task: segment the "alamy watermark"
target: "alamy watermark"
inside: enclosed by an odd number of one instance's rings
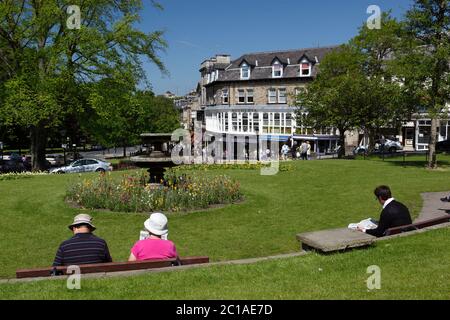
[[[381,269],[380,267],[376,265],[372,265],[367,268],[367,274],[371,274],[367,280],[366,279],[367,288],[370,290],[381,290]]]
[[[223,136],[223,134],[203,133],[201,127],[195,130],[192,137],[190,130],[181,129],[175,130],[172,134],[171,141],[176,143],[171,152],[171,158],[174,164],[178,165],[187,164],[225,164],[246,163],[255,164],[259,162],[270,164],[270,166],[261,168],[261,175],[268,176],[275,175],[279,172],[280,144],[277,139],[273,139],[265,140],[260,136],[251,135],[247,137],[237,136],[230,134]]]
[[[372,30],[376,29],[377,30],[381,29],[381,8],[377,5],[370,5],[367,9],[367,14],[371,14],[371,15],[367,20],[367,25],[368,29]]]
[[[68,291],[69,290],[81,290],[81,270],[79,266],[78,266],[72,265],[74,266],[69,266],[67,269],[67,273],[69,276],[66,283]]]
[[[81,29],[81,10],[79,6],[75,5],[72,5],[68,6],[67,11],[66,11],[69,16],[66,21],[66,25],[69,30],[77,30]]]

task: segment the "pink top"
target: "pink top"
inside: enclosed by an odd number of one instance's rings
[[[175,245],[172,241],[159,239],[148,239],[139,241],[135,244],[131,250],[131,253],[135,256],[138,261],[156,259],[172,259],[178,256]]]

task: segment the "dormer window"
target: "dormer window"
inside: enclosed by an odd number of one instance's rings
[[[281,78],[283,75],[283,67],[279,61],[275,61],[275,62],[272,67],[272,77],[275,78]]]
[[[241,66],[241,79],[244,80],[248,80],[250,77],[250,68],[247,63],[243,63]]]
[[[311,63],[307,62],[302,62],[300,65],[300,76],[302,77],[306,77],[311,76]]]

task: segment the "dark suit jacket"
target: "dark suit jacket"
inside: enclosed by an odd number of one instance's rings
[[[379,223],[377,229],[367,230],[366,233],[377,237],[383,237],[388,229],[401,226],[412,224],[412,220],[408,208],[401,203],[394,200],[382,211]]]

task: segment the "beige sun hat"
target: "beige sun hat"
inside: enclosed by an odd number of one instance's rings
[[[168,232],[168,220],[166,216],[164,214],[160,213],[153,213],[148,220],[145,221],[144,225],[147,230],[151,233],[155,235],[161,236],[167,234]]]
[[[89,225],[91,228],[93,232],[96,228],[92,223],[93,218],[90,215],[86,214],[80,214],[75,217],[73,222],[72,224],[68,226],[70,230],[73,230],[73,226],[74,227],[78,225],[83,225],[81,224]]]

